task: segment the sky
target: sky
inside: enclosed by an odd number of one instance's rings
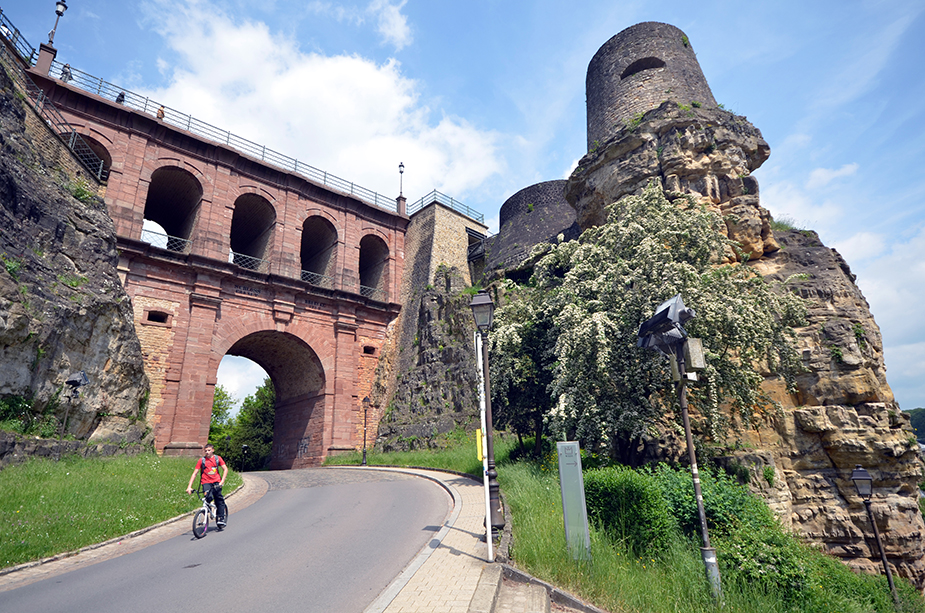
[[[754,123],[771,147],[771,157],[757,172],[761,203],[775,217],[815,231],[847,260],[883,334],[888,380],[902,409],[925,407],[925,324],[919,307],[925,296],[925,89],[925,0],[732,2],[728,1],[519,0],[363,0],[356,2],[268,0],[71,0],[55,34],[58,60],[389,197],[398,196],[398,163],[404,163],[403,190],[410,203],[436,189],[483,213],[491,231],[497,231],[499,207],[511,194],[537,182],[567,177],[586,150],[585,75],[591,57],[613,34],[642,21],[662,21],[686,32],[717,102]],[[53,0],[0,1],[0,8],[35,47],[46,40],[55,20]],[[262,382],[265,373],[248,360],[224,358],[217,380],[240,401]]]

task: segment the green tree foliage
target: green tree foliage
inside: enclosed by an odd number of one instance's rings
[[[275,389],[270,378],[266,378],[261,386],[256,390],[254,395],[246,397],[242,404],[242,407],[232,426],[221,439],[215,442],[217,452],[238,471],[258,470],[266,467],[271,457],[275,416]],[[243,445],[248,445],[248,454],[243,453]]]
[[[517,420],[503,413],[531,408],[541,412],[553,434],[582,442],[583,448],[616,454],[619,446],[640,436],[676,404],[667,358],[636,348],[637,331],[663,301],[680,292],[686,305],[696,309],[697,317],[685,326],[689,334],[703,339],[707,365],[699,384],[690,387],[691,404],[705,417],[706,435],[719,439],[727,426],[719,411],[720,404],[733,407],[747,423],[754,411],[771,405],[759,392],[763,369],[781,373],[791,385],[800,365],[792,340],[792,326],[802,324],[806,312],[801,298],[769,284],[747,265],[720,265],[723,254],[735,247],[721,231],[723,221],[714,213],[684,197],[669,203],[659,185],[652,183],[641,195],[626,197],[611,206],[608,223],[585,231],[578,240],[538,248],[533,274],[524,286],[508,281],[505,289],[512,298],[498,311],[491,339],[493,404],[510,424]]]
[[[916,408],[907,411],[910,417],[911,424],[917,439],[921,443],[925,443],[925,408]]]
[[[208,441],[215,446],[227,436],[229,436],[234,427],[235,421],[231,414],[235,407],[236,401],[228,391],[221,385],[217,385],[214,393],[212,413]]]

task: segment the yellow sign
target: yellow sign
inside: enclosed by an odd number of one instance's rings
[[[481,429],[477,429],[476,432],[477,454],[477,460],[482,461],[484,457],[483,454],[483,435]]]

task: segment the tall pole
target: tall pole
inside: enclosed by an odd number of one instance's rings
[[[367,415],[369,404],[369,398],[365,397],[363,402],[364,414],[364,427],[363,431],[364,435],[363,441],[362,464],[363,466],[367,466],[367,452],[366,448],[367,436]]]
[[[497,480],[497,473],[495,465],[493,442],[493,432],[488,355],[488,347],[487,330],[480,330],[481,341],[483,356],[483,374],[485,395],[486,417],[487,474],[489,481],[490,522],[492,528],[499,531],[504,528],[505,524],[503,512],[501,508],[499,486]]]
[[[707,576],[712,588],[714,598],[718,600],[722,598],[721,579],[715,549],[711,547],[710,542],[695,451],[690,423],[686,390],[686,367],[684,357],[684,347],[687,341],[677,344],[676,357],[680,379],[678,386],[679,403],[681,410],[693,480],[696,501],[700,520],[703,545],[701,552]]]
[[[864,502],[870,522],[872,526],[876,542],[891,592],[894,604],[898,609],[899,605],[899,600],[893,580],[891,572],[875,520],[872,512],[870,499],[864,499]]]

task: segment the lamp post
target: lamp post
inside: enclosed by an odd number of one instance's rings
[[[63,16],[68,7],[65,0],[58,0],[56,3],[56,19],[54,27],[49,33],[49,37],[48,44],[52,45],[60,17]]]
[[[84,370],[70,374],[65,383],[69,386],[71,394],[68,398],[69,402],[66,408],[64,420],[59,431],[57,450],[57,460],[60,460],[61,442],[64,432],[65,434],[70,409],[72,401],[78,398],[80,393],[80,388],[89,384],[89,380]]]
[[[876,542],[895,606],[899,607],[899,601],[888,562],[884,551],[879,533],[871,508],[872,486],[872,478],[868,472],[861,465],[857,465],[852,473],[851,478],[857,490],[858,494],[862,499],[866,507],[869,520],[872,526]]]
[[[678,399],[683,421],[697,507],[700,521],[703,545],[701,551],[707,577],[710,582],[714,597],[718,600],[722,598],[721,579],[715,549],[711,547],[698,469],[689,416],[686,385],[688,379],[696,380],[696,372],[686,373],[685,352],[689,341],[697,341],[699,347],[699,339],[689,339],[682,324],[696,316],[695,310],[685,307],[680,294],[661,304],[651,318],[642,324],[638,333],[637,347],[652,349],[669,357],[678,366]]]
[[[362,462],[362,466],[367,466],[367,453],[366,449],[367,429],[367,415],[370,404],[370,400],[368,396],[365,396],[362,401],[364,413],[363,440]]]
[[[483,372],[486,413],[486,428],[487,474],[489,481],[489,493],[490,521],[492,529],[499,530],[504,529],[505,521],[500,502],[500,496],[494,457],[493,442],[493,429],[491,405],[490,382],[488,359],[488,333],[492,323],[494,304],[487,291],[481,290],[475,295],[470,303],[476,325],[480,333],[483,355]]]
[[[399,166],[400,180],[400,192],[399,196],[400,198],[403,194],[403,180],[404,164],[400,162]]]

